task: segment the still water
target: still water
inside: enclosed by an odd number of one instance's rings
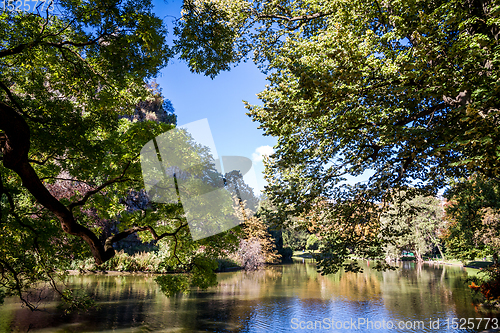
[[[379,272],[370,269],[369,263],[364,262],[364,273],[340,273],[329,276],[322,276],[317,273],[313,262],[305,260],[292,264],[275,266],[254,272],[239,272],[219,273],[219,286],[204,291],[198,290],[171,298],[164,296],[151,276],[137,275],[130,276],[82,275],[70,277],[70,284],[93,294],[98,301],[99,309],[85,313],[65,315],[57,308],[57,300],[48,296],[40,306],[41,311],[33,313],[27,309],[22,309],[15,298],[7,299],[4,305],[0,307],[0,332],[215,332],[476,332],[483,331],[487,318],[491,318],[488,328],[500,327],[500,314],[486,311],[472,304],[472,295],[463,281],[469,272],[460,267],[441,265],[419,265],[409,262],[401,263],[397,271]],[[478,325],[480,317],[482,322],[478,330]],[[465,324],[468,318],[474,319]]]

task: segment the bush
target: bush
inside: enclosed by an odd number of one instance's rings
[[[231,269],[238,268],[240,267],[237,262],[231,259],[227,258],[221,258],[217,259],[218,264],[218,268],[215,270],[218,272],[223,272],[227,271]]]
[[[277,252],[282,256],[282,261],[284,262],[288,262],[292,261],[293,251],[290,247],[285,247],[281,249]]]
[[[254,270],[259,268],[265,264],[265,257],[262,250],[261,244],[257,238],[250,238],[252,239],[241,240],[239,249],[238,250],[238,257],[240,261],[241,266],[246,270]]]
[[[163,260],[161,255],[156,252],[142,252],[131,255],[127,254],[123,250],[116,253],[114,257],[99,266],[96,265],[93,258],[88,258],[81,260],[74,260],[71,264],[71,269],[82,271],[96,271],[100,270],[117,271],[126,271],[131,272],[138,271],[165,272],[167,271],[161,264]]]
[[[481,294],[484,300],[484,304],[493,306],[495,305],[500,306],[500,265],[493,265],[480,271],[483,275],[482,279],[476,276],[477,277],[470,277],[467,281],[472,283],[468,287],[473,291]]]
[[[317,250],[319,247],[319,241],[318,237],[314,234],[311,234],[307,239],[306,245],[306,249],[309,250]]]

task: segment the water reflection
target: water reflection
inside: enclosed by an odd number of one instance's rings
[[[57,308],[57,300],[48,298],[42,307],[43,312],[32,313],[26,309],[20,309],[16,299],[9,299],[0,309],[0,332],[68,332],[274,332],[307,331],[307,322],[316,322],[316,332],[332,330],[331,323],[351,321],[357,323],[361,320],[376,322],[423,321],[426,326],[413,329],[380,329],[376,332],[429,332],[437,330],[429,328],[429,320],[440,320],[438,331],[443,332],[459,331],[446,327],[446,319],[450,325],[452,318],[472,318],[498,316],[494,314],[478,312],[472,305],[472,296],[463,282],[467,275],[466,271],[458,267],[422,265],[404,262],[397,271],[377,272],[364,265],[365,273],[341,273],[329,276],[320,276],[312,262],[306,261],[288,265],[275,266],[261,271],[220,273],[219,286],[205,291],[195,290],[190,293],[171,298],[164,297],[150,276],[72,276],[69,283],[94,295],[99,302],[100,309],[85,313],[65,316]],[[357,325],[355,332],[374,332],[370,327]],[[354,331],[353,326],[346,330],[339,326],[335,331]],[[481,330],[471,328],[470,332],[476,332]]]

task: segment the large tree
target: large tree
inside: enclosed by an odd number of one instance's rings
[[[387,238],[388,243],[385,247],[386,255],[386,259],[395,260],[399,260],[403,251],[413,252],[418,262],[423,262],[423,255],[430,253],[437,248],[442,258],[444,258],[440,237],[444,228],[444,210],[439,199],[432,197],[417,196],[409,200],[398,202],[399,196],[395,190],[394,199],[389,208],[381,217],[381,223],[384,225],[390,225],[397,233]]]
[[[153,14],[151,1],[115,0],[68,1],[44,4],[28,12],[3,11],[0,17],[0,288],[18,295],[32,310],[35,306],[23,293],[41,281],[46,281],[58,290],[57,279],[72,258],[92,255],[98,265],[115,256],[114,244],[131,234],[142,231],[144,240],[165,240],[168,251],[165,265],[178,269],[194,271],[192,282],[205,286],[215,282],[212,259],[236,242],[234,235],[227,233],[197,242],[191,239],[182,207],[177,204],[151,204],[131,210],[128,198],[139,193],[143,187],[139,154],[143,146],[156,136],[173,128],[173,117],[165,112],[171,107],[153,87],[146,85],[165,65],[173,53],[166,43],[166,29],[163,22]],[[101,221],[120,220],[119,232],[103,235]],[[195,144],[186,136],[186,145],[192,147],[192,153],[207,160],[206,149]],[[71,294],[62,293],[65,299],[71,301]]]
[[[263,1],[187,0],[184,9],[184,17],[175,31],[180,37],[176,46],[194,71],[214,75],[254,51],[254,59],[268,76],[269,84],[259,96],[264,104],[248,106],[250,116],[261,125],[267,135],[275,136],[278,140],[275,153],[267,165],[268,195],[279,209],[289,215],[298,215],[319,206],[325,198],[335,203],[332,208],[343,223],[362,224],[372,218],[360,219],[359,213],[353,214],[352,203],[361,204],[359,211],[372,215],[381,210],[389,200],[391,188],[411,185],[413,189],[406,192],[409,196],[419,189],[432,194],[445,185],[447,177],[466,176],[475,170],[498,180],[500,151],[496,142],[500,142],[499,111],[499,26],[500,4],[497,0],[379,1],[356,0],[352,1]],[[345,241],[335,236],[324,248],[329,257],[338,257],[334,266],[346,258]],[[368,171],[372,174],[368,181],[351,186],[344,182],[346,176],[358,176]],[[366,242],[358,242],[360,246],[367,246]]]

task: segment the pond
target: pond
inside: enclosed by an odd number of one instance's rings
[[[499,314],[490,312],[472,304],[472,296],[464,282],[468,271],[458,266],[418,264],[411,262],[401,262],[397,271],[380,272],[370,269],[370,262],[363,262],[364,272],[356,274],[342,272],[328,276],[318,274],[312,261],[302,260],[292,264],[273,266],[259,271],[249,272],[239,271],[218,274],[219,285],[204,291],[200,290],[170,298],[163,295],[151,276],[141,275],[112,276],[106,275],[85,275],[71,276],[69,282],[73,287],[82,288],[93,294],[98,301],[99,309],[84,313],[65,315],[57,308],[57,298],[48,296],[40,305],[41,311],[33,312],[21,307],[17,299],[9,297],[0,309],[0,332],[203,332],[445,332],[478,332],[483,330],[488,320],[488,328],[500,327]]]

